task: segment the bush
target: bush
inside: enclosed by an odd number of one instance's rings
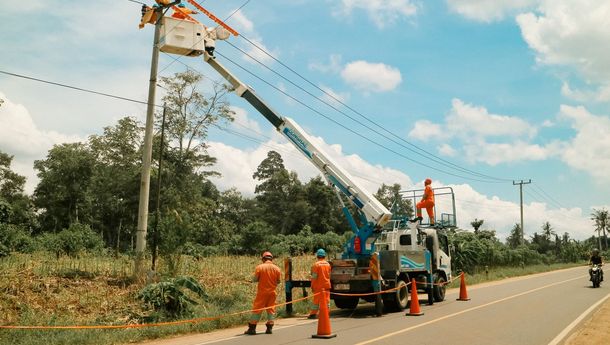
[[[149,284],[138,294],[137,298],[145,303],[149,307],[153,308],[157,312],[161,312],[171,317],[177,317],[190,312],[192,304],[197,306],[198,302],[188,296],[188,291],[196,297],[201,298],[208,298],[199,282],[191,277],[178,277],[157,283]]]
[[[84,252],[93,253],[100,253],[104,247],[104,243],[100,235],[96,233],[87,225],[76,223],[56,234],[46,233],[38,237],[39,246],[44,250],[53,253],[57,256],[66,255],[72,257],[77,257]]]

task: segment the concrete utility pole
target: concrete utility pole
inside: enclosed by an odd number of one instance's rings
[[[523,184],[528,184],[532,183],[530,178],[526,183],[524,180],[520,180],[520,182],[513,181],[513,185],[519,185],[520,187],[520,221],[521,230],[520,243],[524,245],[524,236],[523,205]]]
[[[150,76],[145,131],[140,189],[137,231],[136,234],[135,277],[141,280],[144,276],[144,260],[146,249],[146,242],[148,219],[149,193],[150,187],[150,179],[152,155],[153,129],[155,101],[159,52],[159,43],[162,19],[164,15],[165,10],[181,2],[179,0],[164,6],[160,6],[155,8],[157,19],[155,27]]]

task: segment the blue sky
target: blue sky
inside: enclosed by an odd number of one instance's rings
[[[502,238],[519,219],[519,192],[512,180],[532,179],[533,183],[524,187],[526,236],[540,230],[543,221],[549,221],[559,234],[566,232],[581,240],[594,232],[589,216],[593,208],[609,207],[610,129],[610,1],[476,0],[417,1],[411,0],[276,1],[208,0],[199,3],[223,19],[242,35],[217,44],[218,59],[258,92],[273,108],[297,121],[342,165],[374,193],[380,183],[401,183],[404,189],[420,188],[425,177],[431,177],[436,185],[455,188],[458,222],[466,229],[474,218],[485,219],[484,228],[496,229]],[[153,26],[138,31],[140,4],[129,0],[67,1],[33,0],[2,6],[0,70],[145,101],[148,87]],[[0,74],[0,97],[6,101],[0,108],[0,149],[15,156],[13,169],[28,177],[27,191],[33,191],[36,181],[32,160],[42,159],[53,144],[83,140],[126,115],[144,119],[145,105],[94,95]],[[229,99],[238,116],[229,129],[256,139],[250,141],[218,128],[210,132],[210,153],[220,159],[216,168],[224,175],[214,182],[222,189],[234,186],[247,195],[252,195],[255,183],[250,176],[270,148],[281,152],[289,168],[297,171],[304,182],[318,172],[304,159],[247,103],[232,94]],[[199,58],[160,55],[160,76],[167,76],[191,68],[214,80],[221,78]],[[275,74],[234,48],[238,47],[279,74]],[[254,47],[251,42],[271,53],[279,62]],[[214,24],[202,15],[195,16],[206,25]],[[303,92],[300,87],[324,101],[320,101]],[[357,132],[358,136],[326,118]],[[367,129],[345,116],[366,124]],[[244,70],[223,57],[236,61]],[[307,79],[302,79],[283,64]]]

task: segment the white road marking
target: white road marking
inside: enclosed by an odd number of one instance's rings
[[[238,338],[243,337],[247,337],[247,335],[246,335],[240,334],[242,335],[232,336],[230,337],[213,340],[203,342],[195,344],[193,345],[203,345],[221,342]],[[311,321],[307,320],[306,322],[296,323],[291,325],[281,326],[274,329],[274,331],[292,327],[297,326],[309,324],[317,322],[317,320],[313,320]]]
[[[362,342],[355,344],[360,345],[368,344],[400,334],[447,319],[456,316],[502,302],[508,300],[512,299],[531,293],[544,289],[557,285],[580,279],[587,276],[578,276],[580,277],[573,278],[566,280],[550,284],[507,297],[498,300],[474,307],[458,312],[448,315],[413,326],[397,331],[375,338]]]
[[[610,293],[589,308],[585,311],[576,319],[569,325],[556,337],[547,345],[556,345],[560,343],[583,319],[596,308],[610,297]]]

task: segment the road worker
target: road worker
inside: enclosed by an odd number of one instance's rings
[[[172,17],[178,19],[184,20],[188,20],[187,16],[193,14],[198,14],[198,12],[186,8],[184,4],[180,3],[175,7],[173,8],[173,12],[171,16]]]
[[[330,264],[326,261],[326,250],[319,248],[316,253],[317,260],[313,265],[311,269],[311,287],[314,295],[313,299],[313,303],[308,319],[316,319],[321,303],[326,303],[330,308],[330,297],[331,281],[330,283],[331,268]]]
[[[145,24],[151,24],[155,25],[157,20],[157,15],[156,11],[159,7],[159,5],[155,4],[151,7],[150,7],[146,5],[142,5],[141,14],[142,14],[141,18],[141,22],[139,23],[139,27],[140,29],[144,28]]]
[[[431,186],[432,181],[429,177],[425,181],[425,186],[424,193],[421,200],[416,205],[416,216],[415,220],[419,220],[419,221],[423,220],[422,213],[422,208],[425,208],[429,217],[431,226],[435,225],[434,210],[435,201],[434,198],[434,193]]]
[[[276,301],[277,293],[276,289],[281,279],[281,272],[278,266],[272,262],[274,255],[267,251],[262,254],[262,263],[257,266],[254,273],[253,282],[257,282],[257,293],[252,307],[253,311],[248,325],[248,329],[243,333],[249,335],[256,335],[256,327],[263,311],[267,311],[266,334],[272,334],[272,329],[274,324],[275,312],[274,306]]]

